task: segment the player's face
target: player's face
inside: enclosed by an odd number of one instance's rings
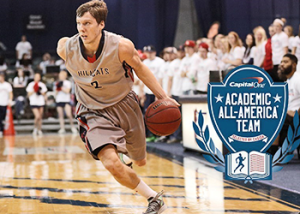
[[[99,25],[97,22],[95,18],[88,12],[85,12],[83,16],[79,17],[76,18],[77,25],[77,29],[82,40],[84,44],[90,44],[96,41],[101,34],[101,32],[104,27],[104,22],[102,21]]]
[[[4,76],[2,75],[0,75],[0,81],[1,83],[4,82]]]

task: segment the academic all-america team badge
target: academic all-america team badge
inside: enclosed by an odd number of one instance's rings
[[[209,83],[207,98],[209,113],[214,128],[220,139],[229,151],[225,157],[215,145],[210,135],[208,127],[204,128],[204,122],[201,110],[199,113],[197,122],[192,122],[196,136],[196,141],[200,148],[207,153],[202,155],[210,162],[216,164],[215,169],[225,173],[225,178],[229,180],[245,180],[245,183],[255,180],[268,180],[272,179],[272,172],[278,171],[282,169],[281,164],[286,163],[291,160],[293,156],[292,152],[299,144],[299,140],[296,139],[300,133],[298,116],[294,117],[294,128],[289,128],[287,136],[281,148],[277,151],[273,157],[266,152],[278,135],[281,129],[285,119],[288,105],[288,87],[287,83],[274,83],[270,76],[262,69],[258,67],[249,65],[237,67],[228,73],[222,83]]]

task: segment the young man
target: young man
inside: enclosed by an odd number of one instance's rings
[[[67,68],[76,83],[76,94],[78,101],[76,113],[76,117],[80,126],[80,135],[87,149],[94,158],[101,161],[105,167],[119,183],[129,188],[134,190],[143,196],[150,202],[145,214],[158,214],[163,212],[166,208],[161,196],[162,192],[158,194],[142,181],[132,169],[122,163],[118,156],[118,152],[126,154],[133,160],[136,165],[141,166],[146,165],[146,147],[144,125],[143,117],[136,96],[131,90],[133,84],[132,71],[133,68],[136,74],[155,95],[159,99],[166,99],[179,105],[176,101],[168,97],[161,87],[152,73],[141,61],[138,54],[131,41],[120,36],[103,30],[108,12],[104,1],[93,0],[82,5],[77,9],[77,26],[78,34],[70,38],[65,37],[59,40],[57,50],[58,55],[65,60]]]

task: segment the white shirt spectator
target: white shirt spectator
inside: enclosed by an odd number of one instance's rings
[[[232,61],[237,60],[235,59],[240,59],[242,60],[244,55],[245,47],[236,46],[236,47],[231,49],[228,56],[229,56],[228,59]]]
[[[284,48],[287,47],[289,42],[287,34],[282,31],[281,33],[273,35],[271,40],[272,46],[272,57],[273,65],[279,65],[284,55]]]
[[[188,56],[188,55],[183,58],[180,67],[180,73],[182,72],[186,72],[187,70],[186,77],[183,77],[182,84],[182,91],[184,92],[195,89],[195,86],[192,80],[193,79],[195,79],[194,73],[192,70],[192,65],[195,64],[196,64],[201,61],[201,60],[200,56],[196,53],[195,52],[192,56]]]
[[[166,60],[161,68],[160,75],[161,80],[162,78],[162,87],[166,93],[168,90],[168,84],[169,78],[168,74],[170,63],[171,62],[166,62]]]
[[[41,61],[39,65],[39,66],[42,70],[42,73],[45,74],[46,74],[46,68],[49,64],[50,66],[51,61],[50,63],[50,60],[46,60],[48,61]]]
[[[60,103],[61,102],[66,103],[70,103],[71,99],[70,95],[70,91],[69,93],[65,93],[65,92],[61,90],[62,91],[58,91],[56,97],[56,103]],[[67,80],[64,80],[63,83],[62,89],[71,89],[72,85],[71,87],[71,82]]]
[[[24,54],[26,53],[30,55],[30,50],[31,52],[32,48],[31,44],[27,41],[23,42],[24,41],[19,41],[21,42],[18,42],[15,49],[16,49],[17,52],[18,50],[18,60],[21,60],[23,55]]]
[[[30,104],[32,106],[44,106],[45,104],[45,99],[43,95],[41,94],[42,95],[37,95],[37,93],[33,93],[29,98]],[[35,83],[34,81],[29,83],[26,89],[27,92],[34,92],[34,87]],[[41,87],[41,93],[43,93],[47,92],[47,89],[45,84],[41,82],[40,83],[39,81],[38,86]]]
[[[224,63],[223,60],[225,59],[229,59],[229,53],[225,53],[224,55],[223,53],[221,60],[218,60],[217,65],[218,69],[222,71],[226,70],[230,65],[231,64]]]
[[[292,50],[294,44],[294,40],[295,38],[296,37],[292,36],[288,38],[288,49],[291,50]]]
[[[299,82],[300,78],[300,74],[299,72],[295,72],[291,78],[286,81],[288,84],[289,93],[288,110],[295,111],[299,109],[300,107],[300,86]]]
[[[212,58],[206,58],[208,59],[204,59],[200,62],[193,66],[194,71],[197,79],[196,88],[196,90],[204,92],[207,92],[207,84],[209,83],[210,71],[213,70],[217,70],[217,65],[216,61],[211,59]]]
[[[13,82],[13,86],[18,88],[22,87],[26,87],[28,81],[28,77],[27,76],[23,77],[18,77],[18,76],[14,78]]]
[[[150,70],[154,75],[155,76],[158,81],[161,76],[160,71],[161,73],[161,67],[163,66],[164,62],[164,60],[158,57],[154,57],[156,58],[153,60],[147,59],[142,62],[150,69]],[[145,84],[144,88],[144,92],[147,94],[153,94],[153,93]]]
[[[295,56],[296,56],[299,62],[300,58],[300,40],[299,36],[296,36],[294,40],[293,47],[293,48],[296,47],[296,49]]]
[[[174,59],[170,64],[168,74],[169,77],[173,77],[171,91],[171,95],[177,96],[181,96],[182,94],[182,82],[183,78],[181,76],[180,67],[182,60],[178,59]]]
[[[264,60],[266,52],[265,54],[265,46],[267,42],[268,41],[265,41],[260,44],[261,45],[256,46],[256,48],[254,52],[254,56],[253,60],[254,60],[253,64],[259,67],[261,66]]]
[[[7,106],[9,101],[9,95],[11,91],[12,93],[12,88],[11,84],[7,82],[2,82],[4,83],[0,83],[0,98],[1,96],[0,102],[0,106]]]
[[[246,58],[244,55],[242,63],[243,62],[245,64],[249,63],[249,62],[251,59],[252,57],[254,60],[254,53],[256,52],[256,48],[254,45],[250,50],[250,52],[248,56]]]
[[[299,63],[300,59],[300,40],[299,36],[296,36],[294,39],[293,48],[297,47],[296,48],[295,55],[297,57],[298,61],[297,67],[296,71],[300,72],[300,61]]]
[[[7,66],[5,62],[3,65],[0,65],[0,72],[3,72],[7,70]]]

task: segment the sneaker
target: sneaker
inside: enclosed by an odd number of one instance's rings
[[[35,127],[32,133],[32,135],[36,136],[38,132],[36,128]]]
[[[155,142],[154,140],[155,143],[162,142],[166,142],[167,140],[167,136],[162,136],[158,138],[156,138]]]
[[[76,128],[74,127],[72,127],[71,130],[73,134],[77,134],[78,132]]]
[[[169,144],[180,142],[180,140],[175,138],[171,138],[173,139],[170,139],[166,142]]]
[[[161,191],[161,192],[157,194],[154,198],[150,199],[149,202],[147,210],[142,214],[160,214],[167,209],[167,206],[164,204],[162,196],[163,195],[163,191]]]
[[[130,158],[125,155],[121,153],[119,153],[119,157],[122,163],[131,168],[132,168],[133,163]]]
[[[150,136],[152,137],[147,137],[146,140],[146,142],[153,142],[157,139],[156,138],[155,136]]]
[[[58,134],[65,134],[66,130],[65,132],[65,129],[60,129],[58,132]]]
[[[43,132],[40,130],[38,130],[38,134],[39,136],[43,136]]]

